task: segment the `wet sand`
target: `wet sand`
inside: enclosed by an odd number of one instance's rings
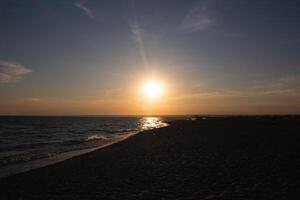
[[[180,121],[172,122],[170,126],[150,131],[145,131],[122,142],[52,165],[9,177],[0,180],[0,199],[250,199],[300,199],[300,117],[290,117],[235,117],[198,119],[194,121]]]

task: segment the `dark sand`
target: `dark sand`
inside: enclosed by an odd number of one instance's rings
[[[17,175],[0,180],[0,199],[152,199],[300,199],[300,119],[295,117],[259,117],[232,117],[230,118],[209,118],[205,120],[191,121],[179,121],[171,123],[171,126],[151,131],[146,131],[120,143],[56,164]]]

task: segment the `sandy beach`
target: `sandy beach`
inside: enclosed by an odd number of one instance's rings
[[[208,118],[195,120],[170,122],[170,126],[140,133],[124,141],[59,163],[12,176],[0,180],[0,199],[152,199],[298,199],[300,195],[300,136],[299,132],[300,128],[299,117],[242,117]]]

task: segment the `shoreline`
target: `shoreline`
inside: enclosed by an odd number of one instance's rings
[[[8,177],[0,179],[0,199],[162,199],[294,199],[300,195],[299,188],[300,184],[299,180],[300,174],[298,170],[300,148],[298,144],[300,140],[299,131],[300,122],[299,118],[252,118],[233,117],[229,118],[211,118],[170,122],[170,126],[141,132],[121,142],[51,165]]]
[[[85,149],[75,150],[62,153],[52,156],[40,159],[33,160],[28,162],[24,162],[12,165],[5,166],[0,169],[0,179],[5,178],[23,173],[33,170],[49,166],[58,163],[63,162],[74,157],[82,156],[82,155],[113,145],[121,142],[145,131],[147,131],[145,130],[143,131],[132,131],[122,137],[118,138],[116,138],[112,141],[104,144],[98,147],[93,147]],[[161,128],[169,126],[170,125],[168,125],[161,127],[152,129],[152,130]],[[167,122],[164,123],[168,124]]]

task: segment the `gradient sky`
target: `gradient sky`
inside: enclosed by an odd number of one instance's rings
[[[153,114],[300,114],[300,2],[295,0],[251,0],[247,1],[235,0],[122,0],[101,1],[91,0],[82,1],[23,0],[1,0],[0,8],[0,115],[124,115],[149,114],[149,106]],[[150,104],[140,93],[140,87],[146,80],[154,78],[165,84],[165,94],[158,100]]]

